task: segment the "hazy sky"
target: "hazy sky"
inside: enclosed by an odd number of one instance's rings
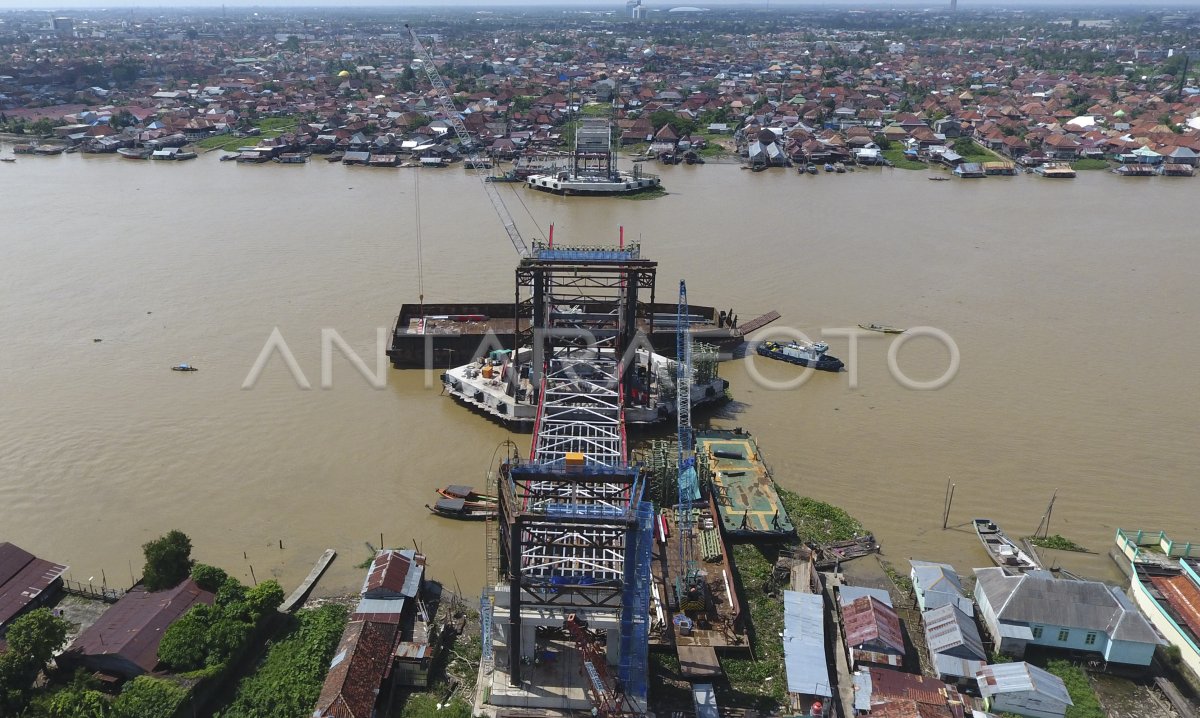
[[[244,7],[394,7],[436,7],[455,6],[482,7],[505,5],[553,7],[623,9],[623,0],[600,2],[596,0],[412,0],[403,3],[393,0],[112,0],[0,0],[0,12],[16,9],[66,9],[78,7],[140,8],[144,9],[213,6]],[[849,8],[875,5],[894,6],[940,6],[949,4],[949,0],[934,3],[930,0],[827,0],[821,3],[810,0],[727,0],[723,2],[709,3],[690,0],[645,0],[643,5],[651,10],[668,8],[683,5],[722,7],[726,8],[740,6],[761,8],[766,6],[799,5],[814,7]],[[1024,7],[1134,7],[1145,10],[1166,7],[1184,7],[1200,9],[1200,0],[959,0],[960,9],[1003,6]]]

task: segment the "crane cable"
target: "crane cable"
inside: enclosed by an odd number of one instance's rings
[[[546,233],[539,224],[526,204],[514,185],[512,189],[513,194],[518,200],[522,207],[530,218],[536,228],[545,240],[547,239]]]
[[[414,213],[416,242],[416,258],[418,281],[419,303],[422,318],[424,317],[423,298],[423,245],[422,241],[420,208],[421,208],[419,179],[420,173],[418,167],[413,171],[414,185],[415,209]]]

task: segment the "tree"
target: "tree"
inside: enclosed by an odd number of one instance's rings
[[[963,156],[970,156],[977,153],[976,145],[972,139],[968,137],[958,137],[953,143],[952,147],[954,151]]]
[[[69,625],[66,621],[53,615],[49,609],[41,608],[30,612],[13,621],[8,628],[6,637],[9,653],[15,654],[40,668],[52,657],[54,653],[65,641]]]
[[[187,689],[168,681],[142,675],[129,682],[113,704],[112,718],[171,718],[179,707],[188,697]]]
[[[143,582],[148,591],[158,591],[173,587],[189,576],[193,563],[190,554],[192,545],[189,537],[177,530],[173,530],[164,536],[143,545],[145,560],[143,571]]]
[[[228,578],[226,572],[219,568],[197,562],[193,567],[191,571],[191,578],[198,586],[204,590],[212,592],[216,592]]]
[[[9,625],[6,636],[8,651],[0,655],[0,715],[19,715],[24,708],[27,701],[30,686],[56,650],[64,643],[69,626],[66,621],[55,616],[48,609],[42,608],[30,612],[16,619]]]
[[[158,648],[158,659],[178,672],[198,669],[206,665],[207,639],[211,627],[214,610],[206,605],[198,604],[169,626],[165,632]]]
[[[276,609],[282,604],[284,597],[283,589],[277,581],[272,580],[262,582],[247,592],[245,599],[257,619]]]

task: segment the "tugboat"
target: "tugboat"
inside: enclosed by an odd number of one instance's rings
[[[793,341],[785,342],[766,341],[757,345],[756,350],[759,355],[825,371],[838,372],[842,370],[844,365],[840,359],[826,354],[829,348],[825,342],[819,342],[810,344]]]

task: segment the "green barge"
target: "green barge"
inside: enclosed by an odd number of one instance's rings
[[[697,464],[701,481],[710,485],[724,533],[730,537],[785,538],[795,535],[795,529],[778,494],[771,472],[762,457],[756,442],[749,433],[736,429],[698,432],[695,437]]]

